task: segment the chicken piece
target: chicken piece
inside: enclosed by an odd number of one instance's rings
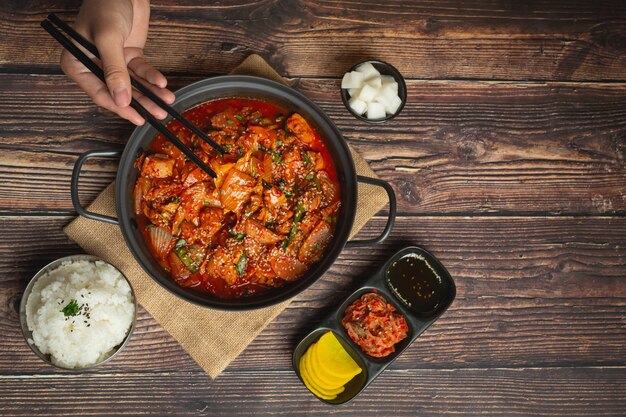
[[[160,209],[163,205],[168,203],[182,192],[182,186],[174,182],[167,180],[152,180],[151,186],[147,192],[145,192],[143,198],[151,207],[160,211]]]
[[[227,148],[233,146],[233,140],[231,136],[220,130],[212,130],[207,133],[207,136],[217,143]],[[217,155],[217,151],[213,147],[213,146],[203,140],[199,140],[199,147],[207,154],[212,156]]]
[[[297,177],[300,176],[304,176],[305,170],[304,162],[303,162],[301,154],[300,149],[295,147],[284,153],[283,158],[283,163],[281,166],[281,175],[285,182],[289,184],[294,184]]]
[[[332,224],[331,219],[332,217],[336,217],[339,211],[340,205],[340,201],[335,201],[335,202],[328,206],[320,210],[320,213],[323,219]]]
[[[267,206],[272,207],[276,207],[284,205],[286,202],[286,198],[283,192],[276,186],[273,186],[269,189],[264,189],[264,201]]]
[[[141,176],[152,178],[170,178],[173,174],[175,160],[166,155],[160,154],[146,156],[141,171]]]
[[[205,208],[200,214],[200,227],[202,231],[203,236],[203,240],[206,241],[210,238],[222,228],[223,210],[220,208]]]
[[[309,158],[311,162],[311,164],[315,169],[317,171],[323,170],[325,168],[325,164],[324,159],[321,154],[322,153],[310,151],[306,151]]]
[[[272,145],[275,135],[271,134],[269,130],[263,127],[259,126],[252,125],[247,127],[246,133],[239,137],[236,144],[244,149],[244,152],[252,151],[253,155],[257,153],[260,144],[266,148]]]
[[[208,261],[206,264],[206,272],[210,277],[221,278],[229,284],[232,285],[236,282],[239,277],[236,267],[233,254],[236,255],[236,259],[238,260],[243,252],[243,246],[237,250],[232,251],[222,246],[218,246],[208,257]]]
[[[326,171],[319,171],[317,174],[317,180],[321,190],[323,198],[321,206],[325,207],[335,202],[338,198],[338,191],[336,187],[330,179]]]
[[[313,144],[316,138],[315,132],[306,120],[300,115],[297,113],[292,114],[287,121],[287,126],[290,132],[294,134],[299,140],[305,144],[309,145]]]
[[[288,252],[275,247],[269,252],[269,262],[273,270],[277,275],[279,277],[287,281],[292,281],[302,276],[307,271],[307,265],[301,262],[293,255]]]
[[[237,132],[241,132],[243,129],[241,121],[236,117],[233,111],[229,109],[222,112],[218,113],[211,117],[211,125],[216,128],[220,129],[228,133],[228,131]]]
[[[292,253],[297,254],[300,248],[307,237],[320,220],[320,217],[316,214],[307,212],[297,224],[295,234],[291,233],[293,226],[293,220],[288,223],[289,227],[289,231],[287,232],[290,236],[288,245],[286,249]]]
[[[248,219],[245,223],[245,232],[246,236],[262,244],[268,245],[277,243],[281,241],[283,237],[273,232],[265,227],[259,222],[252,219]]]
[[[322,201],[322,195],[317,189],[313,188],[308,188],[304,193],[301,198],[303,205],[305,211],[310,212],[318,209]]]
[[[332,230],[329,224],[325,220],[320,220],[304,241],[298,253],[298,261],[309,264],[319,261],[322,258],[323,252],[332,237]]]
[[[261,207],[263,203],[263,199],[261,195],[262,191],[258,185],[250,197],[248,204],[246,204],[244,211],[244,217],[249,217],[256,213]]]
[[[256,184],[255,178],[245,173],[235,169],[231,169],[226,176],[220,190],[220,199],[222,207],[226,210],[230,210],[238,215],[240,215],[243,208],[253,191]]]
[[[276,225],[275,228],[276,231],[282,234],[289,234],[292,227],[292,220],[294,216],[295,212],[291,210],[283,208],[278,209],[269,213],[269,214]]]
[[[142,213],[149,219],[151,223],[168,230],[170,229],[170,225],[171,219],[167,215],[163,215],[159,212],[155,210],[150,208],[147,204],[144,204]]]
[[[188,188],[183,191],[180,196],[181,203],[174,217],[172,228],[172,234],[176,236],[179,234],[181,224],[184,220],[196,226],[199,226],[199,212],[204,206],[204,202],[209,192],[209,188],[208,183],[200,182]]]
[[[249,280],[256,283],[271,286],[277,286],[275,279],[277,275],[274,271],[271,266],[266,252],[262,252],[249,263]]]

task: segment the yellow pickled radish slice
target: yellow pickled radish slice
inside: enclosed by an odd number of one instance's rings
[[[304,356],[300,360],[299,370],[300,368],[300,375],[305,385],[313,394],[322,399],[328,400],[332,400],[336,398],[336,395],[333,396],[325,395],[315,389],[309,378],[308,374],[304,370],[303,363],[304,365]]]
[[[331,397],[336,396],[344,391],[346,389],[342,386],[337,388],[330,388],[330,389],[320,385],[318,380],[317,382],[313,376],[313,374],[308,366],[308,359],[307,357],[308,351],[304,356],[301,361],[300,372],[305,374],[311,385],[315,390],[323,395]]]
[[[333,387],[337,387],[342,386],[349,382],[354,376],[341,377],[337,377],[327,373],[321,365],[318,353],[318,346],[316,342],[309,347],[308,351],[311,356],[309,360],[311,361],[311,367],[317,378],[320,382],[326,386]]]
[[[348,353],[339,341],[333,332],[329,331],[323,335],[316,344],[317,354],[319,361],[320,371],[324,371],[325,373],[342,379],[351,378],[362,372],[361,368]]]
[[[315,343],[309,349],[305,355],[304,363],[309,371],[309,375],[313,381],[316,381],[319,386],[329,390],[337,389],[341,388],[351,380],[345,378],[339,379],[332,376],[333,375],[320,374],[320,370],[314,358],[315,354]]]

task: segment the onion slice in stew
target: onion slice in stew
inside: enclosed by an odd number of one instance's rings
[[[173,238],[171,234],[165,230],[159,227],[151,224],[148,228],[148,235],[152,246],[154,250],[159,257],[166,257],[168,253],[171,249],[173,242]]]

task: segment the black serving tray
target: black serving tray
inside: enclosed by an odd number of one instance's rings
[[[420,247],[410,246],[399,251],[389,258],[379,270],[370,277],[356,290],[336,309],[328,316],[296,346],[292,359],[293,368],[298,377],[302,380],[299,370],[300,359],[312,343],[316,342],[326,331],[333,331],[346,350],[363,370],[360,374],[356,376],[345,386],[345,390],[333,400],[325,400],[313,395],[321,401],[328,404],[337,405],[349,402],[361,392],[383,371],[424,331],[445,312],[455,298],[456,292],[454,281],[448,272],[443,266],[431,253]],[[360,347],[351,340],[341,322],[347,307],[364,294],[371,292],[377,292],[386,298],[406,319],[409,329],[407,338],[395,345],[396,351],[383,358],[376,358],[368,355],[362,351]],[[429,314],[428,317],[421,316],[411,310],[400,300],[393,293],[389,288],[385,278],[386,272],[392,263],[412,252],[421,255],[436,271],[442,279],[446,281],[449,290],[444,300],[434,313]]]

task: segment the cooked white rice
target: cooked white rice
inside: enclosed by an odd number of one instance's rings
[[[83,368],[104,360],[115,352],[114,348],[124,340],[132,324],[135,309],[129,284],[119,271],[103,261],[66,261],[56,268],[41,276],[34,285],[26,305],[26,316],[28,328],[32,331],[32,341],[42,353],[51,355],[52,362],[65,368]],[[62,311],[75,299],[79,310],[77,314],[68,316]]]

